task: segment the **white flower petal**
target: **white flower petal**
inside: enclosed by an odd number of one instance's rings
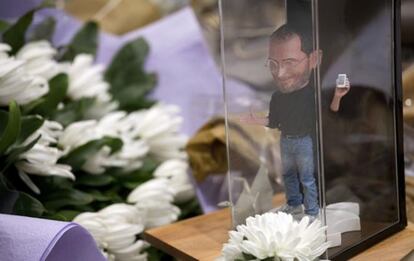
[[[78,54],[75,58],[72,64],[66,64],[61,67],[68,74],[69,78],[68,96],[73,100],[77,100],[88,97],[91,98],[95,98],[95,106],[93,106],[91,110],[86,112],[86,116],[92,118],[99,118],[112,111],[118,107],[118,103],[112,101],[112,96],[109,92],[109,84],[104,81],[103,72],[105,68],[101,65],[97,65],[93,64],[93,56],[88,54]]]

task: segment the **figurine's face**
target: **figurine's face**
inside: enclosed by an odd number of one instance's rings
[[[272,40],[269,45],[269,50],[268,65],[276,85],[279,90],[284,93],[288,93],[303,88],[309,80],[311,72],[315,65],[312,61],[312,54],[308,55],[301,50],[301,41],[299,36],[295,35],[288,39]]]

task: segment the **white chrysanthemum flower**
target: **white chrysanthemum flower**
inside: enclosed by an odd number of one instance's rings
[[[107,229],[104,218],[100,216],[98,212],[95,213],[91,212],[85,212],[78,215],[74,218],[73,222],[77,223],[89,231],[95,240],[99,248],[103,249],[107,247],[107,245],[105,241],[105,238],[107,234]]]
[[[27,44],[20,49],[16,55],[16,58],[19,60],[25,61],[23,68],[28,73],[35,76],[39,76],[48,80],[60,72],[59,67],[57,63],[53,58],[57,52],[51,45],[48,41],[35,41]]]
[[[145,140],[149,146],[150,150],[150,154],[154,155],[158,160],[163,161],[170,159],[185,159],[187,156],[184,150],[185,145],[188,139],[187,137],[179,132],[183,119],[182,117],[178,115],[179,111],[179,107],[172,105],[168,105],[158,104],[145,111],[134,112],[128,115],[127,120],[135,125],[134,131],[135,135]]]
[[[146,110],[139,111],[128,114],[122,111],[115,111],[107,114],[98,121],[94,120],[73,123],[67,127],[59,141],[59,145],[63,147],[67,153],[75,148],[80,146],[91,140],[99,139],[105,136],[118,137],[123,141],[123,145],[122,150],[112,154],[108,147],[102,148],[98,153],[90,157],[83,167],[84,170],[92,174],[102,174],[107,167],[119,167],[124,169],[130,171],[140,168],[143,163],[142,159],[149,153],[155,156],[157,159],[162,161],[170,159],[186,159],[186,154],[183,149],[186,143],[187,138],[178,132],[182,122],[182,117],[178,116],[178,107],[174,106],[158,105]],[[179,198],[186,198],[191,192],[188,186],[179,188],[180,192]],[[184,183],[183,178],[176,177],[173,184]]]
[[[119,106],[118,102],[114,100],[109,102],[103,101],[99,99],[97,99],[92,107],[88,108],[88,109],[85,113],[85,118],[92,119],[99,119],[103,117],[105,115],[113,111],[117,110]]]
[[[104,67],[101,65],[97,65],[93,64],[93,56],[88,54],[78,54],[71,65],[65,64],[62,65],[63,70],[68,74],[69,78],[68,96],[74,100],[78,100],[82,98],[96,98],[95,103],[92,109],[88,111],[86,116],[92,118],[99,118],[108,113],[116,109],[119,105],[114,101],[112,101],[112,96],[109,92],[109,85],[103,78]]]
[[[144,201],[136,203],[136,207],[141,211],[145,211],[146,215],[146,219],[145,228],[152,228],[161,226],[173,223],[177,220],[181,212],[179,208],[172,204],[168,202],[164,202],[155,200],[151,201]]]
[[[169,184],[175,192],[174,201],[178,203],[182,203],[192,199],[195,195],[194,187],[190,182],[187,171],[189,166],[187,162],[183,160],[171,159],[173,160],[168,160],[164,162],[156,169],[154,173],[154,177],[168,180]]]
[[[59,145],[64,148],[67,153],[78,147],[83,145],[90,141],[102,138],[106,136],[119,138],[124,142],[121,150],[111,154],[111,149],[106,145],[97,153],[89,157],[87,161],[81,168],[91,174],[100,174],[104,172],[107,167],[117,167],[122,168],[126,171],[131,171],[140,168],[143,163],[143,158],[146,156],[149,149],[145,141],[134,137],[132,132],[133,128],[129,123],[123,120],[127,113],[118,111],[110,113],[98,121],[94,120],[82,121],[73,123],[67,126],[59,140]]]
[[[130,193],[127,198],[127,202],[131,203],[135,203],[153,200],[168,202],[173,202],[174,198],[174,192],[170,186],[168,185],[168,181],[161,179],[152,179],[142,184],[137,187],[132,191]]]
[[[300,222],[295,221],[291,215],[281,212],[277,213],[267,213],[246,219],[246,225],[241,225],[237,226],[236,231],[230,232],[230,241],[224,245],[222,252],[224,260],[234,260],[243,257],[243,253],[254,256],[258,259],[277,258],[277,260],[286,261],[296,259],[300,261],[313,261],[323,254],[329,246],[329,242],[326,242],[326,227],[321,226],[321,222],[317,218],[314,222],[310,223],[308,217],[304,217]]]
[[[34,76],[24,69],[26,63],[25,61],[17,60],[13,57],[9,57],[7,53],[12,48],[5,44],[0,44],[0,105],[6,105],[10,103],[10,101],[14,100],[19,104],[24,105],[36,100],[46,94],[49,90],[48,82],[45,78],[38,76]]]
[[[106,132],[106,135],[118,137],[123,141],[123,146],[120,152],[109,155],[107,153],[103,153],[103,157],[98,162],[103,165],[108,164],[112,166],[122,167],[124,170],[129,171],[135,170],[141,167],[143,163],[143,158],[147,155],[149,148],[146,142],[138,137],[135,137],[134,128],[135,126],[130,124],[132,123],[125,119],[128,117],[127,113],[122,111],[115,111],[117,112],[112,112],[100,119],[98,127],[102,132]]]
[[[97,120],[88,120],[86,121],[81,121],[72,123],[65,128],[62,134],[59,138],[58,143],[60,147],[64,148],[64,151],[67,153],[73,150],[78,147],[83,145],[90,141],[102,138],[104,136],[97,129]]]
[[[122,261],[131,260],[147,260],[147,254],[141,252],[150,245],[143,240],[136,240],[136,236],[144,230],[144,224],[142,214],[135,206],[126,204],[118,203],[109,206],[95,213],[91,213],[89,212],[78,215],[73,221],[79,224],[88,230],[94,238],[106,257],[110,260]]]
[[[56,144],[59,135],[60,135],[63,128],[58,122],[49,121],[45,121],[41,127],[24,141],[23,145],[27,145],[41,135],[41,136],[37,143],[29,150],[19,156],[21,161],[19,161],[15,164],[18,170],[19,175],[26,184],[36,193],[40,193],[40,191],[37,187],[31,180],[27,174],[46,176],[51,176],[51,175],[64,177],[66,178],[75,179],[74,175],[71,171],[71,166],[57,163],[58,159],[63,155],[62,151],[55,147],[49,146],[52,144]]]
[[[168,181],[164,179],[154,179],[146,182],[134,189],[129,195],[127,199],[128,203],[135,203],[135,206],[143,213],[145,213],[145,227],[148,228],[169,224],[177,220],[180,213],[180,209],[172,204],[174,197],[174,190],[169,185]]]

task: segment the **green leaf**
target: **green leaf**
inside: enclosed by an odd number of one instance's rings
[[[42,126],[44,122],[44,119],[38,116],[34,115],[29,115],[31,116],[24,116],[22,117],[21,126],[21,131],[19,136],[16,141],[16,144],[20,144],[24,142],[25,140]]]
[[[198,201],[197,198],[193,198],[187,202],[180,204],[175,204],[181,209],[181,213],[179,217],[179,220],[181,220],[189,218],[203,214],[202,213],[202,211]]]
[[[155,170],[159,165],[159,164],[156,160],[148,158],[146,158],[143,163],[143,165],[139,170],[142,172],[146,172],[151,173],[155,171]]]
[[[100,201],[111,201],[111,197],[100,192],[101,191],[95,190],[89,190],[87,191],[89,195],[90,195],[95,199],[93,200]]]
[[[142,82],[128,86],[126,86],[118,91],[112,94],[115,100],[118,100],[120,108],[127,111],[131,111],[143,109],[151,107],[155,102],[147,100],[145,97],[150,90],[152,90],[156,83],[156,79],[154,74],[148,74],[142,77]]]
[[[140,185],[144,183],[146,181],[150,179],[146,179],[145,181],[126,181],[122,182],[122,185],[126,188],[130,190],[132,190],[136,188]]]
[[[120,105],[120,109],[131,111],[137,109],[145,108],[148,104],[144,98],[154,87],[156,83],[156,74],[149,74],[144,71],[144,64],[149,52],[149,46],[143,38],[138,38],[126,44],[115,56],[110,65],[105,73],[105,78],[111,85],[110,91],[114,98]]]
[[[6,31],[9,27],[10,26],[6,21],[0,20],[0,33],[2,33]]]
[[[71,221],[78,215],[83,212],[77,210],[62,210],[55,213],[50,211],[45,214],[44,217],[48,219],[64,221],[68,222]]]
[[[19,49],[24,45],[25,41],[25,35],[28,28],[31,24],[33,19],[33,17],[35,10],[32,10],[27,13],[21,17],[19,19],[17,22],[6,30],[3,35],[3,41],[8,44],[12,47],[11,53],[12,55],[16,54]]]
[[[156,168],[158,165],[155,161],[148,159],[147,158],[144,162],[143,166],[141,168],[128,173],[122,173],[120,169],[114,169],[108,172],[118,181],[119,184],[128,189],[134,189],[139,185],[153,178],[153,173]]]
[[[40,217],[45,210],[45,209],[41,202],[29,195],[25,193],[21,192],[18,194],[20,194],[14,206],[14,214],[28,216],[36,217]]]
[[[254,256],[250,254],[244,253],[245,252],[242,253],[245,260],[255,260],[258,259]]]
[[[145,250],[145,251],[148,255],[148,261],[164,261],[177,260],[173,257],[171,256],[162,251],[150,246],[150,247]]]
[[[7,169],[8,167],[19,159],[18,156],[23,153],[31,149],[37,143],[41,136],[39,135],[38,137],[28,144],[24,146],[16,147],[10,150],[10,152],[7,157],[5,166],[3,167],[3,171]]]
[[[56,213],[56,215],[58,215],[62,217],[64,218],[61,220],[68,221],[72,221],[75,217],[81,213],[80,211],[72,210],[62,210]]]
[[[52,41],[52,39],[55,29],[56,24],[56,20],[52,17],[48,17],[45,19],[40,23],[35,26],[28,36],[28,42],[35,41],[46,40],[50,42]]]
[[[34,109],[44,102],[44,98],[45,96],[41,97],[40,98],[21,106],[22,112],[23,115],[36,114],[33,111]]]
[[[59,191],[51,193],[47,195],[46,196],[43,202],[44,202],[44,206],[48,209],[57,210],[63,207],[68,206],[85,205],[90,204],[94,200],[92,196],[84,192],[74,189],[64,189]]]
[[[72,61],[76,55],[81,54],[90,54],[95,56],[98,45],[98,26],[96,22],[90,21],[83,26],[77,33],[73,38],[70,44],[66,48],[66,52],[62,55],[60,60],[67,61]]]
[[[6,128],[8,120],[9,114],[9,112],[7,111],[0,110],[0,134],[2,134]]]
[[[43,2],[41,2],[39,7],[44,8],[56,8],[57,6],[56,0],[43,0]]]
[[[52,119],[59,122],[63,125],[66,126],[73,122],[83,120],[86,111],[94,105],[95,99],[93,98],[82,98],[82,99],[75,101],[66,104],[64,108],[59,110],[55,111],[52,116]]]
[[[74,170],[77,170],[81,168],[87,160],[92,155],[96,154],[102,147],[107,146],[111,148],[112,153],[117,151],[122,148],[123,143],[121,139],[112,137],[104,137],[98,140],[93,140],[75,149],[71,152],[65,157],[59,161],[65,164],[71,165]]]
[[[23,192],[21,192],[7,188],[5,183],[4,178],[2,173],[0,173],[0,213],[14,214],[27,216],[38,217],[42,215],[45,210],[41,202],[29,195]]]
[[[85,173],[84,175],[80,175],[76,180],[76,184],[94,187],[98,187],[107,185],[114,181],[115,179],[111,176],[103,174],[99,175],[90,175]]]
[[[9,111],[7,123],[5,130],[2,133],[0,137],[0,155],[4,153],[17,139],[19,136],[21,128],[21,117],[20,110],[16,102],[12,101],[9,105]]]
[[[56,111],[59,103],[65,99],[68,88],[69,80],[67,74],[62,73],[55,76],[49,80],[49,90],[48,94],[41,99],[37,104],[33,104],[31,109],[28,109],[30,113],[35,113],[39,114],[43,116],[49,116],[53,115]]]
[[[47,191],[47,193],[42,193],[41,196],[45,196],[49,193],[53,193],[62,190],[72,189],[73,188],[74,182],[73,181],[66,178],[61,177],[57,176],[40,176],[32,175],[32,180],[34,181],[41,191]]]
[[[117,186],[113,186],[108,190],[103,192],[104,195],[110,198],[113,203],[118,203],[125,202],[125,199],[122,198],[119,194],[120,194],[117,188]]]

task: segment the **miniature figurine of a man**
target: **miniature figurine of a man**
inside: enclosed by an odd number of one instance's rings
[[[316,111],[314,82],[312,78],[312,72],[320,62],[322,54],[321,50],[313,50],[311,40],[306,35],[290,25],[286,24],[277,29],[270,37],[267,65],[272,75],[277,90],[272,94],[267,117],[258,117],[252,113],[240,120],[245,123],[256,124],[279,129],[281,133],[280,145],[282,166],[282,175],[285,186],[287,203],[276,210],[296,215],[302,215],[304,206],[304,213],[314,219],[319,214],[318,193],[315,177],[314,154],[316,123]],[[341,98],[350,90],[349,80],[345,80],[345,88],[335,87],[335,93],[330,105],[330,109],[335,112],[339,110]]]

